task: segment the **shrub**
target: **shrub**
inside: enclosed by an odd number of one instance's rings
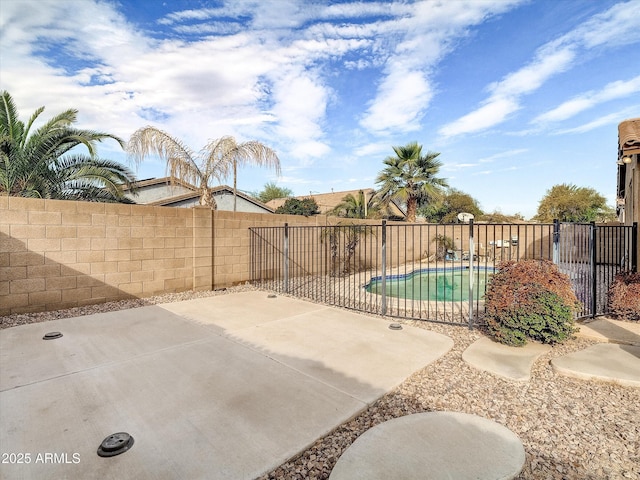
[[[625,320],[640,320],[640,273],[623,272],[616,275],[608,291],[608,307],[611,314],[617,318]]]
[[[432,241],[432,242],[436,243],[436,260],[444,260],[449,252],[453,252],[457,248],[453,239],[447,236],[441,234],[437,234]]]
[[[572,290],[569,278],[560,272],[551,261],[525,260],[518,262],[509,261],[501,263],[488,285],[485,297],[485,317],[489,332],[496,341],[513,346],[524,346],[528,339],[548,343],[563,342],[575,332],[574,312],[578,309],[579,304]]]
[[[313,198],[305,198],[301,200],[296,198],[288,198],[282,206],[278,207],[275,211],[276,214],[283,214],[302,215],[307,217],[319,214],[319,208],[316,202]]]

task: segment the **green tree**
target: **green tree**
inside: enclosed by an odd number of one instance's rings
[[[439,200],[443,195],[444,190],[448,185],[445,179],[437,177],[442,163],[436,159],[440,153],[429,152],[422,156],[422,147],[416,141],[403,146],[392,147],[396,155],[388,157],[384,160],[385,167],[379,174],[375,182],[382,185],[378,193],[378,197],[383,203],[387,203],[394,199],[406,204],[407,208],[407,222],[416,222],[417,209],[420,202]]]
[[[131,188],[136,176],[128,168],[114,161],[97,158],[96,144],[106,139],[113,139],[124,147],[124,142],[116,136],[101,132],[72,127],[77,119],[77,110],[69,109],[46,121],[40,128],[34,129],[34,124],[45,109],[41,106],[32,115],[26,125],[19,120],[16,106],[8,91],[3,91],[0,100],[0,194],[15,196],[109,202],[133,203],[124,194],[124,187]],[[77,147],[87,148],[88,154],[71,151]]]
[[[172,180],[177,179],[195,185],[199,188],[201,196],[200,203],[215,208],[216,204],[211,191],[211,184],[214,179],[221,180],[233,173],[234,212],[236,208],[237,186],[237,166],[252,165],[275,168],[276,174],[280,175],[280,161],[274,150],[257,141],[250,141],[239,143],[231,136],[225,136],[211,141],[197,154],[178,139],[155,127],[148,126],[138,129],[131,137],[127,146],[127,151],[130,157],[137,163],[141,162],[147,155],[154,154],[167,162],[167,169]]]
[[[469,195],[459,190],[451,188],[447,190],[441,199],[430,203],[420,207],[419,213],[432,223],[456,223],[458,214],[464,212],[473,214],[476,218],[484,214],[480,208],[478,201]]]
[[[571,184],[560,184],[552,187],[540,201],[536,215],[534,219],[541,222],[550,222],[556,219],[565,222],[601,222],[615,219],[614,209],[606,205],[606,199],[595,190],[587,187],[581,187]]]
[[[476,219],[484,222],[492,224],[511,224],[524,222],[526,220],[522,214],[518,213],[511,215],[504,214],[497,210],[493,212],[489,213],[485,213]]]
[[[282,198],[290,197],[294,194],[289,188],[281,187],[277,186],[274,182],[269,182],[264,185],[263,190],[255,194],[254,197],[264,203],[268,202],[275,199]]]
[[[311,198],[305,198],[301,200],[296,198],[288,198],[284,204],[276,209],[275,214],[287,214],[309,216],[320,214],[319,208],[315,200]]]

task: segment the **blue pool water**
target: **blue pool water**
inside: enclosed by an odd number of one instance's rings
[[[386,295],[397,298],[421,300],[456,301],[465,301],[469,299],[469,269],[459,267],[457,268],[434,268],[417,270],[405,275],[386,276]],[[474,268],[474,298],[481,298],[484,294],[486,285],[494,271],[494,268]],[[366,292],[382,294],[382,277],[373,277],[365,287]]]

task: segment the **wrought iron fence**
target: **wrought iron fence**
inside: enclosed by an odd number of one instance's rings
[[[584,225],[559,223],[549,224],[409,224],[382,221],[381,225],[355,222],[320,227],[314,226],[251,227],[251,281],[265,288],[324,303],[382,315],[473,326],[482,322],[485,286],[502,260],[543,259],[553,260],[563,272],[569,275],[577,295],[584,307],[579,316],[592,316],[606,312],[606,290],[617,271],[636,269],[635,246],[637,239],[637,227]]]

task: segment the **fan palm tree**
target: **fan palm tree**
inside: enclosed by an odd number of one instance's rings
[[[124,187],[131,188],[136,179],[132,171],[117,162],[98,158],[96,152],[96,143],[108,138],[116,140],[123,148],[124,142],[117,137],[106,133],[75,128],[71,125],[77,121],[77,110],[69,109],[55,116],[39,128],[32,131],[33,126],[45,107],[40,107],[32,115],[26,125],[19,120],[16,106],[11,96],[6,90],[0,94],[0,194],[28,197],[132,203],[124,194]],[[72,149],[81,146],[85,146],[89,154],[69,153]]]
[[[393,146],[396,156],[387,157],[384,161],[385,167],[378,175],[375,182],[382,185],[377,195],[381,202],[387,204],[394,199],[405,203],[407,207],[407,222],[415,223],[418,203],[422,201],[441,198],[445,189],[448,185],[446,180],[437,176],[442,163],[436,159],[440,153],[429,152],[422,156],[422,147],[416,141],[403,146]]]
[[[131,158],[137,163],[141,162],[147,154],[155,154],[167,162],[167,169],[172,180],[176,179],[196,185],[199,189],[201,195],[200,204],[216,208],[211,189],[211,183],[214,178],[219,181],[233,174],[234,210],[236,210],[237,184],[237,167],[248,164],[271,167],[280,175],[280,163],[275,151],[257,141],[250,141],[238,144],[233,136],[226,136],[210,141],[198,154],[192,150],[178,139],[161,130],[151,126],[147,126],[139,129],[132,135],[128,143],[127,150]]]

